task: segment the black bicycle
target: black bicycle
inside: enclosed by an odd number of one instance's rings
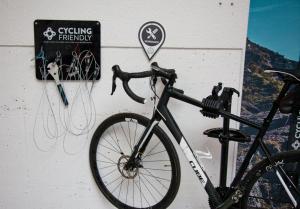
[[[201,101],[192,98],[185,95],[183,90],[173,87],[177,77],[175,70],[161,68],[156,63],[152,63],[150,71],[135,73],[122,72],[118,65],[113,66],[113,80],[112,95],[116,88],[116,78],[121,79],[126,93],[137,102],[144,103],[145,99],[138,96],[129,88],[128,83],[130,79],[151,77],[153,89],[158,78],[161,78],[165,86],[151,119],[132,113],[122,113],[114,115],[108,118],[98,127],[93,136],[90,147],[90,164],[93,176],[99,188],[108,200],[118,208],[126,209],[141,208],[161,209],[166,208],[171,204],[177,193],[180,183],[180,164],[175,148],[167,135],[158,125],[162,119],[180,146],[187,159],[208,195],[210,207],[214,209],[241,208],[263,208],[267,209],[274,208],[286,209],[295,208],[299,209],[300,199],[300,184],[299,180],[300,151],[289,151],[272,155],[263,138],[274,116],[278,109],[285,113],[291,113],[296,107],[299,112],[299,98],[300,92],[295,92],[291,86],[300,86],[300,73],[295,71],[287,72],[275,71],[284,77],[284,85],[278,97],[275,101],[268,115],[261,124],[244,119],[231,113],[231,102],[233,94],[239,92],[233,88],[222,87],[221,83],[213,88],[212,94]],[[222,145],[220,177],[220,186],[214,187],[203,167],[189,145],[167,107],[170,97],[201,108],[201,112],[204,116],[212,118],[224,117],[223,127],[208,130],[203,133],[211,137],[218,138]],[[228,156],[228,147],[229,141],[243,142],[251,142],[250,137],[235,129],[229,128],[230,119],[243,123],[259,131],[235,177],[230,186],[226,188],[226,180]],[[266,157],[247,172],[251,158],[260,147]]]

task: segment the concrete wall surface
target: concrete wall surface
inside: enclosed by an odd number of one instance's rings
[[[178,75],[178,80],[175,86],[185,90],[185,94],[200,99],[209,95],[213,86],[222,81],[225,86],[234,87],[241,91],[248,17],[249,1],[227,0],[214,1],[210,0],[175,0],[158,1],[135,0],[119,1],[115,0],[57,1],[34,1],[0,0],[0,61],[1,71],[0,93],[1,97],[0,104],[0,208],[7,209],[27,208],[32,209],[79,209],[114,208],[104,197],[95,183],[90,170],[88,156],[89,144],[94,131],[103,120],[114,113],[123,112],[135,112],[150,117],[154,106],[150,101],[144,105],[136,103],[127,96],[118,81],[118,86],[114,96],[110,96],[112,72],[111,67],[118,63],[124,71],[135,72],[149,69],[150,65],[137,38],[138,30],[143,23],[151,20],[159,22],[166,28],[166,40],[162,48],[154,58],[162,67],[175,68]],[[101,22],[102,39],[101,60],[102,79],[96,82],[92,94],[93,101],[96,107],[95,124],[88,133],[80,136],[67,134],[54,139],[45,136],[46,127],[42,125],[45,121],[48,125],[53,123],[47,100],[44,94],[46,88],[55,111],[59,111],[62,105],[53,82],[44,83],[35,79],[35,64],[31,60],[35,55],[34,48],[33,23],[34,19],[52,19],[97,20]],[[206,151],[206,147],[212,152],[213,160],[203,160],[208,174],[214,183],[218,185],[220,157],[220,146],[217,140],[209,139],[201,134],[206,129],[222,125],[221,118],[214,120],[203,117],[197,108],[171,99],[169,107],[187,139],[194,149]],[[207,195],[176,144],[180,158],[182,173],[181,184],[178,195],[169,208],[175,209],[208,209]],[[64,86],[70,97],[70,102],[76,104],[72,114],[77,115],[73,120],[80,123],[85,121],[80,116],[82,110],[76,96],[76,89],[83,83],[77,82],[63,82]],[[145,97],[150,95],[148,80],[142,79],[131,84],[132,88]],[[228,177],[230,181],[235,170],[236,144],[232,143],[230,147]],[[232,107],[233,113],[240,114],[240,99],[235,97]],[[232,123],[232,127],[238,127],[237,123]],[[63,117],[56,112],[56,117]],[[161,83],[157,88],[161,91]]]

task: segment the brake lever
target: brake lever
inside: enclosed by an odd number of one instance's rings
[[[112,78],[112,90],[111,95],[113,95],[115,91],[117,86],[116,85],[116,81],[117,75],[116,77],[115,71]]]

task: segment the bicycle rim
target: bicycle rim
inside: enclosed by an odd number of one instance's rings
[[[178,188],[171,184],[177,181],[178,172],[175,168],[177,164],[178,157],[174,155],[168,143],[170,143],[169,139],[165,139],[155,128],[153,131],[153,135],[146,149],[138,167],[131,170],[123,169],[135,145],[145,129],[145,125],[138,120],[127,115],[127,117],[121,117],[117,120],[113,120],[99,131],[96,141],[91,147],[91,151],[95,160],[93,164],[94,168],[93,174],[100,189],[111,202],[119,208],[161,208],[167,206],[175,196],[172,190],[176,190],[176,195]]]
[[[300,198],[294,191],[291,198],[285,187],[286,183],[282,183],[283,178],[275,167],[271,166],[265,159],[265,163],[263,163],[252,171],[248,172],[253,176],[248,179],[248,188],[246,192],[243,203],[243,208],[246,209],[294,209],[293,198],[299,202]],[[289,177],[297,188],[299,191],[300,187],[300,152],[286,152],[288,153],[283,153],[274,158],[278,168],[280,166]]]

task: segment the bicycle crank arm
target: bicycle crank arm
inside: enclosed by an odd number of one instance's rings
[[[220,205],[215,209],[226,209],[231,208],[229,207],[236,203],[242,198],[243,194],[240,190],[237,190],[232,194]]]

